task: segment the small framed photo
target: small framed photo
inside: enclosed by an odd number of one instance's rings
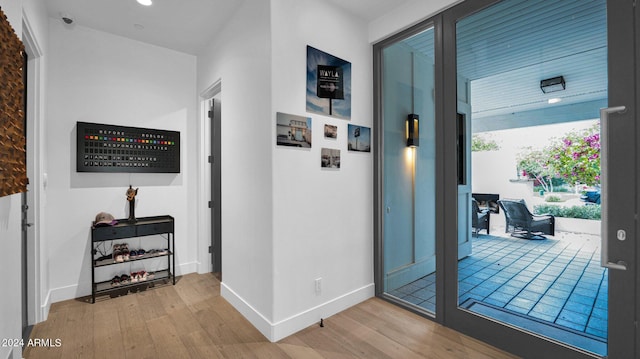
[[[309,117],[305,117],[277,112],[276,116],[277,126],[277,145],[284,146],[307,148],[311,148],[312,144],[312,119]]]
[[[326,124],[324,126],[324,136],[325,138],[329,138],[336,139],[337,137],[337,130],[338,132],[337,126]]]
[[[340,169],[340,149],[335,149],[321,148],[321,167],[325,168]]]
[[[371,129],[368,127],[349,124],[348,127],[348,151],[365,152],[371,152]]]

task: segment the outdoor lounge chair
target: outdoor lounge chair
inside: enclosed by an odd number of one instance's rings
[[[555,217],[552,215],[533,215],[528,209],[524,200],[499,200],[498,202],[505,214],[506,224],[505,232],[511,232],[511,236],[528,239],[547,239],[542,234],[554,235],[555,231]]]
[[[472,226],[473,234],[477,237],[479,232],[484,229],[489,235],[490,227],[490,210],[488,209],[480,210],[477,201],[472,197]]]

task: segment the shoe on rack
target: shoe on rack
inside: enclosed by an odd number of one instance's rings
[[[121,249],[122,254],[123,256],[123,260],[125,261],[129,261],[130,259],[130,252],[127,245],[125,243],[124,248],[125,249]]]
[[[113,253],[113,258],[116,263],[120,263],[124,261],[123,255],[120,249],[115,249]]]
[[[128,284],[130,281],[130,276],[126,274],[124,274],[120,276],[120,283],[123,284]]]
[[[139,272],[140,277],[139,280],[142,281],[146,281],[148,278],[148,274],[145,270]]]
[[[137,251],[138,257],[142,257],[145,256],[146,253],[144,249],[138,249]]]
[[[111,286],[119,286],[120,284],[120,278],[119,276],[115,276],[111,281]]]
[[[137,250],[131,250],[129,253],[129,257],[132,259],[137,258],[139,256]]]
[[[139,281],[139,273],[137,272],[132,272],[130,275],[130,279],[131,283],[135,283]]]

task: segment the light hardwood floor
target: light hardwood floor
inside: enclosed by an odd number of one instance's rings
[[[222,358],[438,358],[516,358],[511,355],[402,309],[378,298],[373,298],[324,320],[324,327],[314,325],[276,343],[271,343],[238,312],[220,296],[220,283],[213,274],[190,274],[180,278],[176,286],[164,286],[115,298],[101,298],[93,305],[85,298],[52,304],[48,320],[34,327],[31,338],[61,340],[60,347],[28,347],[23,354],[25,358]]]

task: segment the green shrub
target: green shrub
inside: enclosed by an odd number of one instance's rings
[[[556,205],[544,204],[534,206],[534,214],[549,214],[553,215],[557,217],[574,218],[585,219],[600,220],[601,218],[600,205],[590,205],[566,207]]]
[[[571,189],[562,184],[560,186],[556,186],[555,183],[554,184],[553,191],[548,193],[557,193],[555,192],[564,193],[573,192],[573,191],[572,187]],[[539,185],[534,185],[533,190],[534,193],[539,193],[540,190],[544,190],[546,192],[545,188],[543,186]],[[553,182],[555,182],[556,181],[551,181]]]
[[[500,149],[499,144],[492,138],[490,134],[485,133],[481,134],[472,134],[472,139],[471,148],[472,152],[489,151],[496,151]]]
[[[558,196],[550,195],[545,197],[545,202],[562,202],[562,198]]]

